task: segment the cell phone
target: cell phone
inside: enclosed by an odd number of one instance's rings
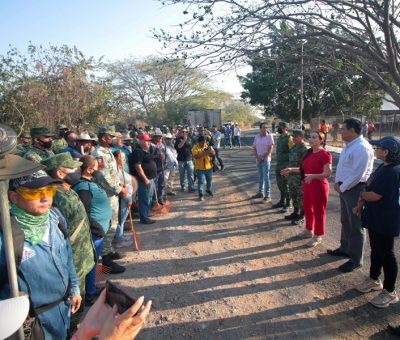
[[[123,313],[134,304],[136,300],[134,299],[116,285],[111,282],[112,281],[107,280],[106,283],[106,302],[109,306],[114,307],[112,306],[116,305],[118,309],[118,313],[121,314]]]

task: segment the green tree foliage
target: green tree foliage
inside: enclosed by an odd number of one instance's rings
[[[222,118],[223,122],[228,121],[234,121],[238,123],[242,127],[249,127],[259,119],[256,115],[251,106],[238,100],[234,100],[230,99],[230,100],[226,102],[223,108],[222,114]]]
[[[208,79],[205,73],[199,71],[186,66],[185,61],[180,59],[168,60],[153,57],[149,57],[143,60],[128,59],[112,63],[108,67],[109,78],[113,80],[113,86],[119,101],[133,112],[144,115],[149,122],[156,125],[177,123],[183,121],[188,108],[199,105],[201,102],[206,103],[204,99],[207,95],[207,89]]]
[[[257,53],[251,57],[249,62],[253,71],[240,79],[245,90],[242,94],[242,98],[249,100],[252,105],[263,105],[266,115],[274,115],[286,120],[299,120],[300,114],[301,79],[303,75],[303,97],[304,103],[303,118],[308,121],[318,115],[334,115],[350,110],[354,114],[362,114],[371,116],[379,112],[382,94],[373,83],[366,78],[347,71],[343,62],[339,65],[340,59],[336,58],[336,70],[322,66],[330,63],[330,56],[317,41],[309,41],[303,45],[297,42],[291,45],[277,44],[277,47]],[[275,37],[276,42],[281,36],[280,31]],[[285,34],[289,31],[284,26]]]
[[[396,104],[400,107],[400,39],[400,13],[398,0],[359,0],[355,1],[343,0],[283,0],[279,1],[251,0],[159,0],[166,5],[182,4],[186,6],[184,13],[188,19],[178,25],[178,31],[168,32],[164,30],[154,31],[154,37],[163,43],[166,48],[173,49],[174,53],[202,64],[208,63],[222,69],[230,68],[263,51],[282,45],[288,46],[297,41],[315,39],[330,56],[329,67],[336,68],[338,56],[339,58],[338,70],[342,72],[344,59],[348,70],[371,80],[381,89],[392,96]],[[282,32],[282,39],[274,40],[277,29],[283,26],[293,29],[295,34],[290,30]],[[302,30],[294,29],[301,26]]]
[[[21,54],[17,49],[12,48],[4,55],[0,55],[0,121],[15,127],[18,131],[24,121],[26,129],[39,124],[52,128],[56,123],[61,122],[71,127],[81,127],[109,120],[113,115],[115,108],[111,105],[113,94],[109,83],[95,76],[101,65],[101,61],[96,61],[92,58],[87,58],[75,47],[71,48],[65,45],[59,47],[50,45],[48,49],[41,46],[28,45],[27,54]]]

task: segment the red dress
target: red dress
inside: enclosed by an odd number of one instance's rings
[[[314,179],[308,184],[304,182],[303,203],[305,218],[305,223],[306,229],[313,231],[315,236],[321,236],[325,234],[326,213],[329,191],[329,181],[324,177],[323,179]],[[330,153],[324,149],[317,152],[309,154],[302,162],[302,167],[304,171],[304,174],[320,174],[324,172],[324,164],[332,164],[332,157]]]

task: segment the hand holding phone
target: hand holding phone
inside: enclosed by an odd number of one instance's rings
[[[112,306],[116,305],[118,309],[118,313],[121,314],[125,312],[128,309],[135,303],[135,299],[134,299],[117,286],[110,281],[106,280],[106,302],[109,306],[114,307]]]

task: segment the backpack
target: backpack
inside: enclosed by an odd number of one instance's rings
[[[27,288],[29,294],[28,296],[30,303],[30,307],[28,316],[23,325],[25,335],[25,339],[36,340],[44,340],[45,338],[41,322],[37,316],[42,313],[54,307],[64,300],[68,299],[70,288],[70,283],[69,283],[66,291],[62,298],[48,304],[34,308],[30,297],[31,295],[30,288],[22,272],[19,268],[22,260],[23,255],[25,235],[23,231],[19,226],[16,220],[11,215],[11,227],[14,250],[15,262],[17,270],[17,274],[24,282]],[[61,213],[56,207],[51,209],[58,215],[59,219],[58,227],[66,240],[67,238],[67,231],[62,218],[61,217]],[[2,275],[0,282],[0,287],[4,285],[7,281],[6,276]],[[12,340],[18,339],[18,331],[8,338]],[[2,232],[2,226],[0,223],[0,229]]]

